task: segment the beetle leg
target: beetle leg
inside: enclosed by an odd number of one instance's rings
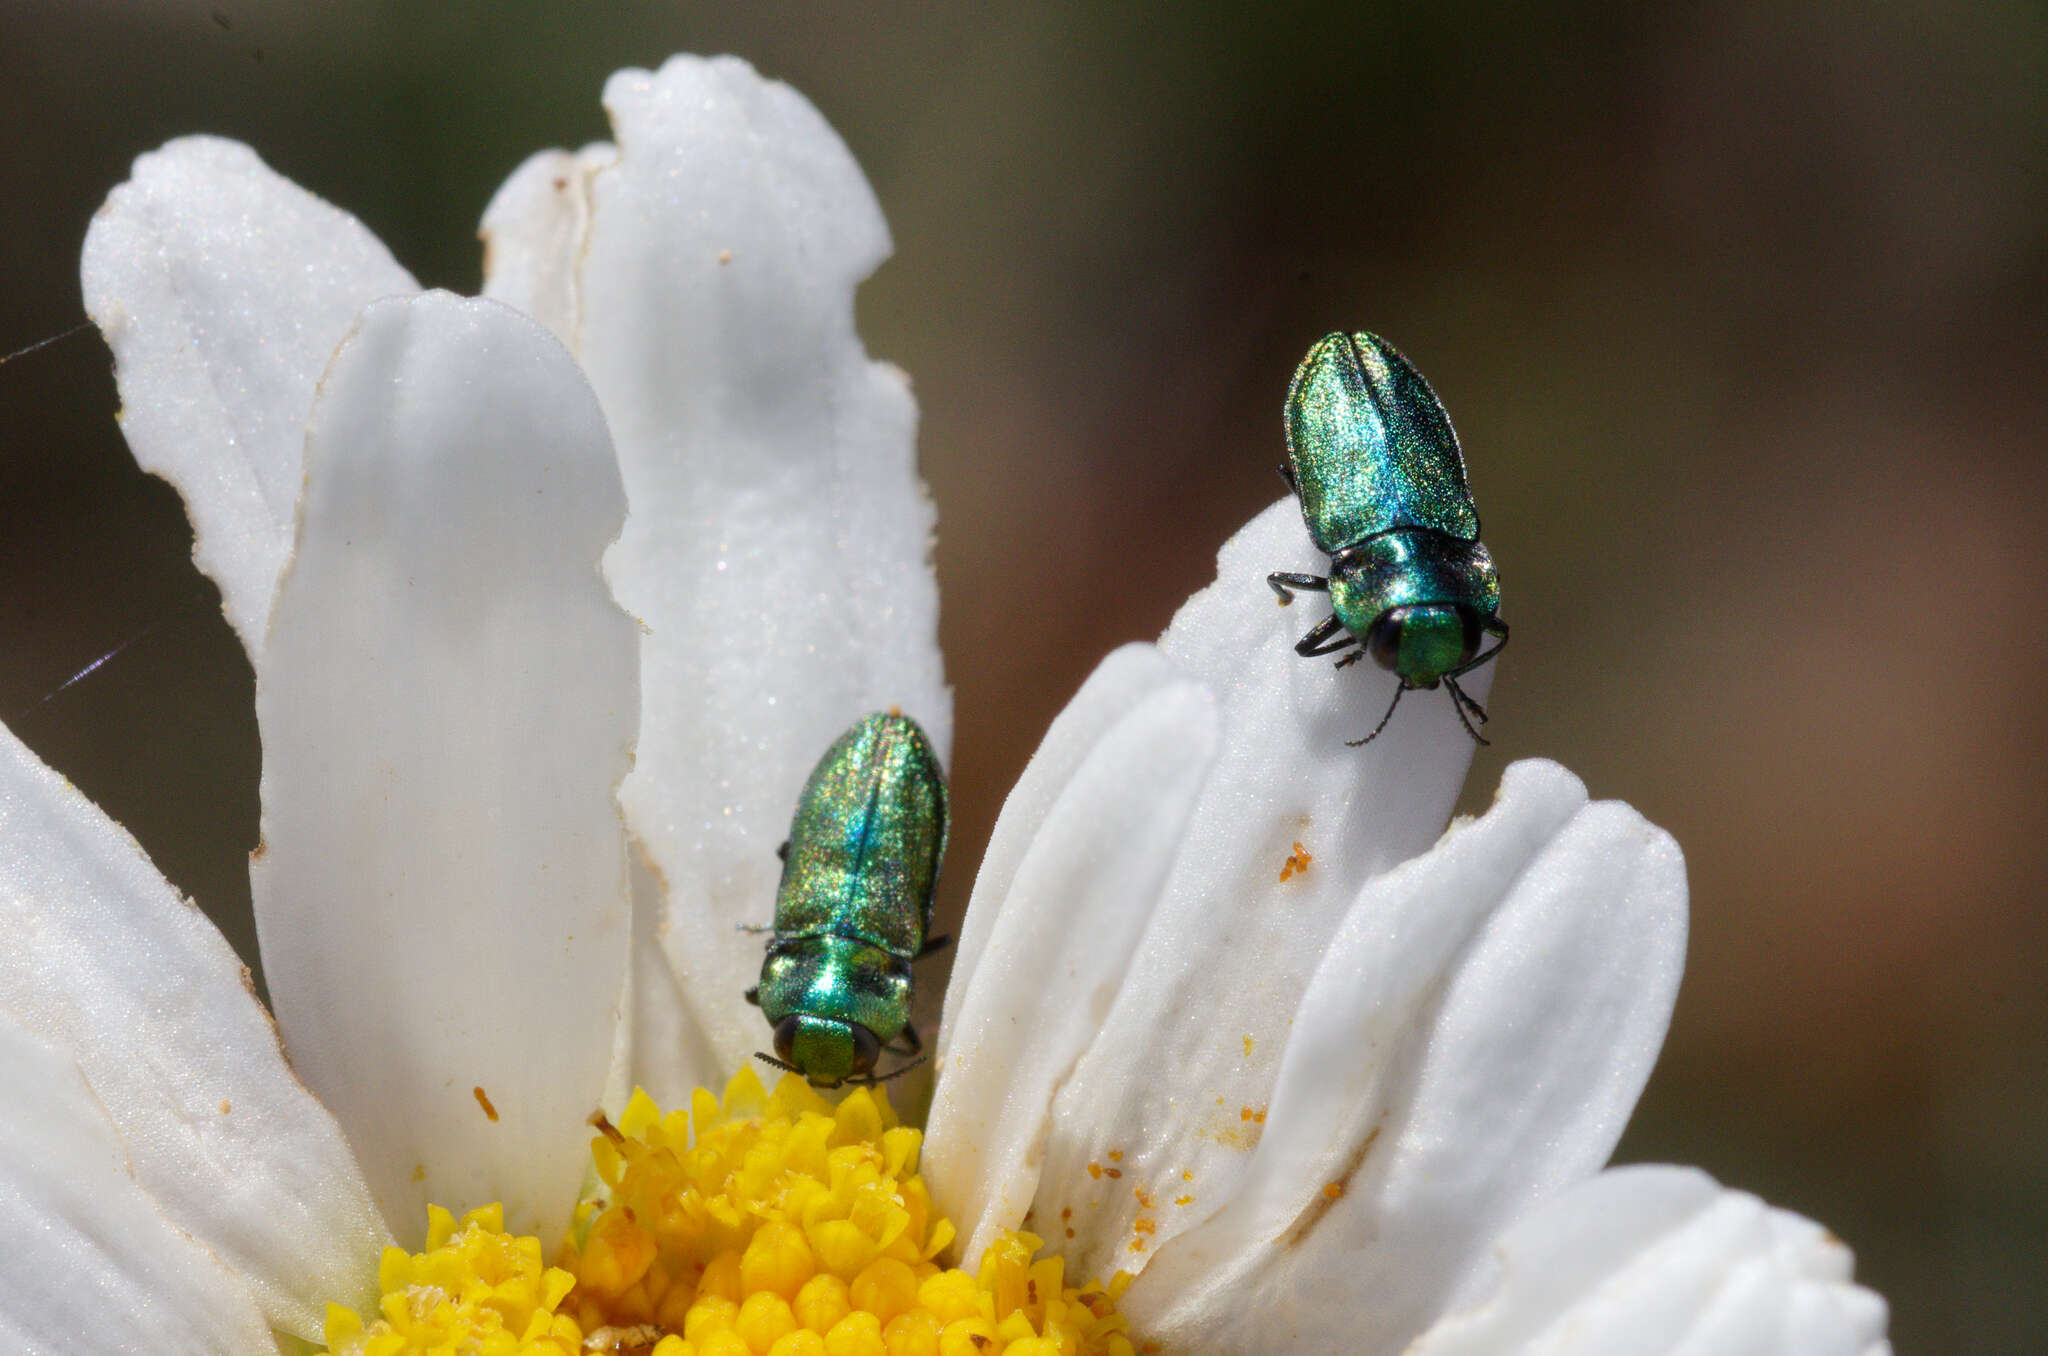
[[[1281,463],[1276,469],[1288,486],[1291,493],[1298,493],[1298,487],[1296,477],[1291,464]]]
[[[894,1041],[883,1047],[892,1053],[912,1057],[922,1054],[923,1047],[922,1041],[913,1024],[906,1023],[897,1039],[906,1043],[901,1047]]]
[[[1484,708],[1457,684],[1454,677],[1448,675],[1443,681],[1453,696],[1454,700],[1460,704],[1482,724],[1488,723],[1489,718]]]
[[[1275,572],[1268,575],[1267,582],[1276,594],[1282,607],[1290,604],[1294,598],[1291,589],[1320,592],[1328,592],[1328,582],[1326,578],[1298,572]]]
[[[1357,638],[1343,631],[1341,624],[1336,616],[1332,615],[1319,623],[1300,639],[1294,647],[1297,654],[1303,657],[1317,657],[1333,653],[1358,644]],[[1341,640],[1331,641],[1332,635],[1341,635]]]
[[[759,996],[759,987],[755,986],[747,989],[743,995],[745,1001],[751,1005],[758,1007],[760,1005]]]
[[[784,839],[776,849],[776,855],[779,861],[787,863],[790,846],[790,839]]]
[[[1497,638],[1497,643],[1446,675],[1452,677],[1459,676],[1493,660],[1508,642],[1508,625],[1497,618],[1489,618],[1480,624],[1486,633]]]
[[[912,959],[920,959],[937,951],[951,944],[952,940],[950,934],[942,934],[928,939]]]
[[[1464,696],[1453,680],[1446,678],[1453,703],[1454,711],[1472,739],[1479,745],[1489,745],[1490,741],[1481,736],[1466,715],[1465,705],[1472,700]],[[1482,722],[1485,718],[1482,710],[1481,715]],[[1478,704],[1472,703],[1475,708]]]

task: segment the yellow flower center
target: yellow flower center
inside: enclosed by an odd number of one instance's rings
[[[1116,1300],[1130,1279],[1120,1272],[1108,1286],[1068,1287],[1059,1258],[1034,1259],[1042,1241],[1029,1233],[1007,1233],[986,1250],[975,1275],[937,1263],[956,1230],[936,1213],[916,1168],[922,1133],[898,1124],[883,1092],[859,1088],[834,1107],[798,1077],[785,1076],[769,1094],[751,1071],[741,1071],[718,1098],[699,1088],[689,1109],[665,1113],[637,1090],[615,1126],[602,1122],[592,1148],[599,1189],[581,1205],[551,1267],[537,1238],[506,1234],[500,1206],[472,1211],[461,1220],[432,1206],[425,1252],[387,1249],[380,1267],[381,1304],[372,1322],[339,1305],[329,1309],[326,1336],[332,1356],[560,1356],[593,1352],[669,1356],[1134,1356]]]

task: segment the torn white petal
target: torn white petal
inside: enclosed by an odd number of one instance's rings
[[[71,1356],[79,1352],[162,1352],[193,1356],[267,1356],[277,1350],[262,1311],[244,1280],[171,1222],[130,1174],[122,1140],[74,1064],[0,1011],[0,1160],[0,1337],[0,1349],[23,1356]]]
[[[888,234],[872,194],[843,143],[803,97],[736,60],[677,57],[657,72],[621,71],[605,89],[619,157],[591,177],[589,237],[580,276],[580,357],[604,406],[624,474],[632,515],[605,565],[622,605],[646,624],[641,739],[621,803],[670,893],[662,937],[684,1000],[724,1068],[739,1068],[760,1045],[766,1028],[741,996],[760,963],[760,940],[735,928],[769,919],[779,868],[775,855],[811,765],[860,716],[894,706],[921,723],[943,756],[952,719],[936,641],[937,589],[927,560],[933,517],[914,467],[915,408],[903,373],[867,357],[854,326],[854,289],[889,252]]]
[[[1764,1352],[1809,1356],[1889,1356],[1887,1307],[1881,1297],[1850,1282],[1854,1262],[1846,1246],[1813,1223],[1741,1192],[1722,1189],[1696,1169],[1639,1165],[1607,1171],[1557,1196],[1506,1230],[1467,1287],[1461,1303],[1409,1347],[1410,1356],[1562,1356],[1566,1353],[1624,1351],[1649,1356],[1733,1356]]]
[[[210,922],[170,887],[129,835],[4,730],[0,730],[0,1008],[75,1061],[122,1138],[136,1177],[172,1222],[241,1274],[274,1325],[313,1340],[322,1333],[326,1302],[363,1305],[374,1301],[377,1255],[391,1240],[337,1125],[286,1065],[270,1020],[249,990],[242,965]]]
[[[220,587],[224,610],[254,662],[257,658],[278,578],[290,553],[307,414],[316,383],[359,310],[374,298],[415,293],[418,286],[361,223],[272,172],[246,145],[197,135],[176,140],[136,160],[130,180],[114,190],[88,229],[80,272],[85,306],[115,354],[123,431],[139,465],[178,487],[194,528],[194,563]]]
[[[543,324],[573,351],[577,349],[581,315],[579,274],[589,233],[589,176],[616,158],[616,148],[599,142],[573,154],[562,150],[540,151],[521,164],[498,190],[483,214],[479,234],[485,247],[483,295],[520,309]]]
[[[1092,1039],[1131,959],[1218,743],[1213,700],[1201,685],[1178,681],[1158,687],[1095,741],[1049,808],[1016,868],[983,883],[1000,891],[1000,910],[981,947],[975,982],[955,1004],[923,1155],[923,1173],[964,1235],[963,1264],[971,1269],[997,1232],[1020,1227],[1038,1184],[1038,1159],[1053,1093]],[[1063,743],[1075,732],[1055,729]],[[974,908],[985,908],[978,886]]]
[[[437,294],[370,306],[326,377],[309,425],[306,493],[295,560],[282,585],[258,689],[265,850],[251,870],[267,976],[294,1063],[344,1125],[400,1239],[417,1238],[429,1199],[457,1210],[503,1200],[510,1230],[558,1236],[587,1156],[586,1117],[604,1091],[627,952],[627,859],[613,791],[628,765],[638,706],[635,628],[607,592],[597,562],[623,516],[623,497],[598,405],[568,353],[538,325],[504,305]]]

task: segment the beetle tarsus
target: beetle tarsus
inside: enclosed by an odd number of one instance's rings
[[[1267,581],[1283,607],[1292,603],[1294,589],[1313,592],[1328,592],[1328,582],[1326,578],[1298,572],[1273,572],[1267,576]]]

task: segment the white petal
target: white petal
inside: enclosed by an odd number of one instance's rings
[[[1280,1056],[1310,974],[1363,882],[1429,846],[1443,829],[1473,749],[1441,693],[1410,700],[1372,746],[1346,747],[1379,719],[1393,679],[1370,665],[1341,670],[1296,656],[1291,643],[1321,616],[1313,599],[1282,609],[1264,582],[1267,572],[1318,566],[1292,498],[1260,515],[1222,549],[1216,583],[1189,601],[1161,641],[1166,657],[1217,695],[1224,741],[1138,953],[1099,1035],[1059,1092],[1035,1208],[1040,1223],[1073,1212],[1069,1262],[1080,1274],[1103,1275],[1131,1264],[1192,1220],[1167,1204],[1184,1195],[1213,1202],[1241,1172],[1278,1072]],[[1312,859],[1306,870],[1287,870],[1298,842]],[[1157,1233],[1134,1232],[1143,1217]]]
[[[701,1086],[720,1087],[732,1070],[709,1045],[689,1003],[682,984],[663,947],[667,898],[658,873],[650,864],[645,846],[636,839],[632,844],[632,888],[633,910],[628,1020],[606,1106],[619,1108],[635,1086],[642,1088],[664,1108],[688,1106],[693,1090]],[[742,980],[752,983],[751,971]]]
[[[201,1245],[175,1227],[130,1175],[121,1139],[74,1064],[0,1012],[0,1137],[0,1349],[23,1356],[72,1356],[79,1352],[254,1356],[277,1351],[268,1326],[249,1289]]]
[[[943,1063],[960,1008],[972,989],[972,977],[1018,872],[1046,818],[1103,738],[1137,707],[1179,677],[1173,665],[1152,645],[1128,644],[1106,656],[1054,721],[1005,801],[983,855],[973,894],[957,937],[939,1037],[938,1062]]]
[[[874,198],[842,142],[803,97],[732,59],[674,58],[658,73],[620,72],[606,86],[619,160],[592,176],[589,239],[581,274],[581,358],[608,415],[632,510],[606,568],[622,604],[646,623],[641,744],[621,801],[669,891],[664,945],[720,1066],[694,1075],[720,1079],[760,1047],[766,1028],[741,996],[761,963],[760,939],[735,930],[770,918],[779,868],[776,856],[808,770],[833,739],[866,712],[897,706],[922,724],[943,755],[950,742],[950,702],[936,645],[936,589],[927,559],[933,516],[914,469],[915,407],[902,372],[867,359],[854,327],[853,290],[886,256],[890,241]]]
[[[313,1339],[321,1335],[326,1303],[374,1302],[377,1255],[390,1240],[336,1123],[286,1066],[270,1019],[247,988],[247,973],[211,923],[167,884],[129,835],[4,730],[0,730],[0,1009],[75,1060],[123,1140],[136,1177],[178,1228],[192,1235],[242,1276],[275,1325]],[[0,1080],[8,1103],[25,1085]]]
[[[1162,684],[1095,741],[1043,818],[1022,861],[995,881],[984,875],[970,912],[983,907],[980,888],[998,888],[1001,910],[981,951],[977,979],[949,1015],[946,1053],[927,1130],[924,1175],[968,1240],[962,1255],[970,1268],[997,1231],[1018,1227],[1033,1198],[1051,1097],[1093,1037],[1128,965],[1184,831],[1218,741],[1213,700],[1204,687],[1183,681]],[[1048,739],[1057,757],[1075,731],[1057,728]]]
[[[598,406],[568,353],[535,323],[500,304],[435,294],[370,306],[326,376],[309,424],[306,490],[296,557],[281,587],[259,684],[264,849],[252,870],[260,937],[276,1007],[294,1063],[341,1120],[400,1238],[417,1237],[429,1199],[457,1210],[502,1199],[513,1230],[557,1237],[587,1156],[587,1117],[603,1092],[625,964],[628,915],[626,857],[613,791],[628,764],[637,709],[635,629],[608,595],[597,562],[623,516],[623,498]]]
[[[1304,996],[1260,1142],[1242,1179],[1201,1224],[1165,1245],[1125,1298],[1135,1325],[1168,1343],[1199,1333],[1206,1351],[1260,1351],[1278,1345],[1392,1352],[1428,1322],[1472,1259],[1509,1219],[1605,1162],[1647,1077],[1669,1021],[1684,953],[1685,881],[1677,845],[1623,804],[1584,804],[1583,787],[1555,764],[1519,763],[1508,770],[1497,805],[1484,819],[1455,827],[1433,851],[1365,887]]]
[[[1564,1353],[1628,1353],[1632,1356],[1889,1356],[1884,1300],[1849,1282],[1853,1261],[1846,1247],[1815,1224],[1744,1193],[1722,1189],[1697,1170],[1659,1166],[1612,1169],[1555,1198],[1504,1232],[1460,1310],[1440,1320],[1409,1349],[1411,1356],[1551,1356]]]
[[[541,322],[573,351],[577,348],[581,314],[579,272],[588,235],[590,213],[589,182],[592,173],[616,159],[616,148],[599,142],[575,154],[560,150],[539,151],[519,166],[498,191],[483,215],[480,232],[485,248],[483,295],[518,308]]]
[[[136,159],[131,179],[111,193],[87,232],[82,265],[84,304],[115,353],[124,433],[139,465],[178,487],[194,527],[194,561],[221,589],[224,611],[252,658],[257,658],[278,578],[289,556],[301,476],[304,423],[319,377],[362,306],[374,298],[417,292],[417,285],[361,223],[278,176],[240,142],[189,136]]]

